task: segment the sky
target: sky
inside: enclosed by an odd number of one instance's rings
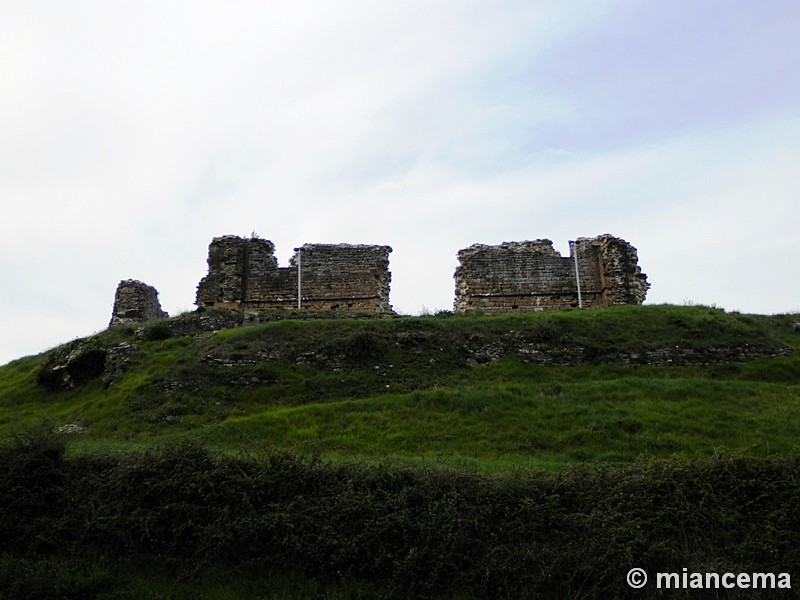
[[[213,236],[256,234],[274,242],[281,267],[302,243],[390,244],[391,304],[402,315],[453,308],[456,251],[472,244],[547,238],[566,256],[570,239],[610,233],[632,243],[652,286],[645,303],[706,304],[743,312],[764,314],[800,312],[800,45],[798,0],[403,0],[257,0],[28,1],[3,3],[0,36],[0,364],[105,329],[119,280],[134,278],[157,287],[162,307],[171,314],[193,309],[197,283],[207,273],[207,248]]]

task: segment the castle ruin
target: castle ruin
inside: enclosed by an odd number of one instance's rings
[[[454,311],[462,314],[479,311],[489,314],[516,310],[525,311],[537,311],[579,307],[578,284],[579,279],[583,307],[602,307],[624,304],[642,304],[649,286],[646,276],[639,267],[636,248],[623,240],[607,234],[592,238],[580,238],[570,245],[570,257],[562,257],[553,247],[553,242],[547,239],[518,242],[508,242],[493,246],[475,244],[458,252],[459,264],[454,275],[456,282]],[[576,278],[576,252],[578,280]]]
[[[112,311],[112,316],[109,326],[121,324],[141,323],[170,316],[161,309],[157,289],[138,280],[128,279],[119,282],[115,294],[115,299]]]
[[[271,241],[256,237],[246,238],[229,235],[214,238],[209,246],[208,261],[208,273],[197,286],[196,303],[197,307],[210,307],[243,309],[292,308],[298,307],[298,287],[301,308],[336,310],[359,312],[391,312],[389,301],[389,287],[391,276],[388,267],[389,246],[340,244],[306,244],[296,250],[287,268],[279,267],[274,253],[275,247]]]
[[[588,308],[642,303],[650,286],[640,268],[636,248],[623,240],[607,234],[592,238],[580,238],[570,244],[570,257],[560,256],[549,239],[505,243],[494,246],[475,244],[458,252],[459,265],[454,274],[456,283],[454,309],[456,313],[557,310],[581,305]],[[387,245],[306,244],[296,250],[287,267],[279,268],[272,241],[256,237],[245,238],[228,235],[212,239],[208,252],[208,272],[197,285],[196,302],[198,308],[262,309],[295,308],[362,313],[392,313],[389,297],[389,255],[393,250]],[[120,281],[117,288],[110,325],[141,323],[169,316],[161,308],[156,289],[138,280]]]

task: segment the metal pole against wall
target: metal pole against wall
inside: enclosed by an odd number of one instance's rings
[[[575,266],[575,276],[577,289],[579,309],[582,309],[582,298],[580,282],[579,269],[578,262],[577,243],[574,241],[570,241],[570,244],[574,258]]]
[[[297,292],[297,308],[301,310],[302,302],[302,248],[297,248],[297,281],[298,285]]]

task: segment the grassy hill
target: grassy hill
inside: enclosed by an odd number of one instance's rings
[[[246,599],[489,598],[659,598],[662,590],[629,588],[624,575],[634,566],[655,572],[800,573],[800,451],[800,336],[793,326],[798,316],[744,316],[706,307],[631,306],[603,310],[465,317],[449,315],[381,319],[289,312],[256,315],[207,310],[141,326],[119,326],[0,368],[0,600]],[[794,597],[783,590],[734,590],[722,597]]]
[[[724,450],[765,456],[793,451],[800,431],[800,336],[791,328],[797,317],[729,314],[709,307],[631,306],[603,310],[465,317],[450,315],[377,319],[307,318],[320,315],[219,329],[242,316],[232,313],[194,313],[140,327],[121,326],[0,368],[0,433],[18,431],[46,420],[57,430],[70,431],[73,450],[151,446],[178,439],[195,440],[209,447],[231,451],[251,446],[266,446],[337,459],[396,460],[403,462],[436,461],[490,471],[518,466],[556,468],[578,461],[625,462],[664,457],[697,458]],[[69,353],[87,356],[67,385],[59,385],[48,372],[62,373]]]

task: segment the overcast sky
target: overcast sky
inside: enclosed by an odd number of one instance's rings
[[[207,245],[215,235],[256,233],[275,242],[281,266],[303,242],[391,244],[392,304],[399,313],[452,308],[456,251],[471,244],[548,238],[566,255],[570,238],[611,233],[633,243],[652,285],[647,303],[700,303],[762,314],[800,311],[800,41],[800,3],[796,0],[527,0],[147,1],[30,0],[3,3],[0,24],[0,364],[106,328],[117,282],[131,277],[155,286],[168,313],[193,309],[196,284],[206,272]]]

